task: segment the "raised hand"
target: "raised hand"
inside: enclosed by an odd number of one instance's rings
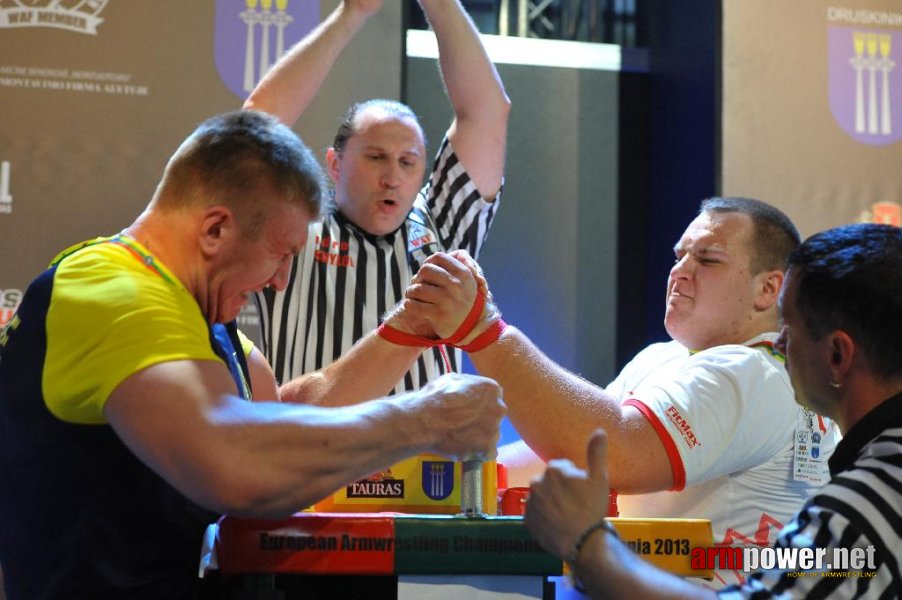
[[[578,537],[590,526],[606,515],[608,507],[609,484],[606,467],[607,441],[605,432],[599,428],[591,435],[587,450],[587,471],[577,468],[570,460],[558,459],[549,461],[546,471],[532,483],[526,507],[525,525],[533,537],[545,548],[561,558],[570,557]]]

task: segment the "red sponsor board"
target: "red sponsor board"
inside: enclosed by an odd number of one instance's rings
[[[224,574],[253,573],[362,574],[384,575],[392,574],[394,567],[395,541],[392,515],[352,514],[333,515],[326,513],[299,513],[285,520],[232,519],[226,516],[220,520],[217,543],[219,567]]]

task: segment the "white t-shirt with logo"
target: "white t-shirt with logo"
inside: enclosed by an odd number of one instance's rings
[[[667,451],[675,479],[672,491],[618,497],[621,517],[710,518],[716,545],[771,545],[780,529],[802,505],[805,500],[830,478],[826,463],[838,440],[836,425],[797,405],[782,356],[772,347],[776,334],[763,334],[741,345],[724,345],[693,353],[677,342],[654,344],[639,353],[607,388],[608,392],[641,411],[655,428]],[[712,584],[717,587],[742,580],[739,573],[720,571]]]

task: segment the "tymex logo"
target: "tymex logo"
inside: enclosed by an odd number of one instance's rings
[[[0,0],[0,28],[50,27],[83,34],[96,35],[98,26],[104,21],[99,15],[107,5],[108,0]]]

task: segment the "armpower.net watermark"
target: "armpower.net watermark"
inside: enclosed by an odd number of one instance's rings
[[[795,576],[846,577],[872,577],[876,574],[875,551],[873,545],[866,548],[780,548],[748,546],[744,547],[696,547],[691,549],[690,556],[691,568],[695,570],[716,569],[734,570],[749,573],[758,570],[771,570],[775,569],[788,572]]]

